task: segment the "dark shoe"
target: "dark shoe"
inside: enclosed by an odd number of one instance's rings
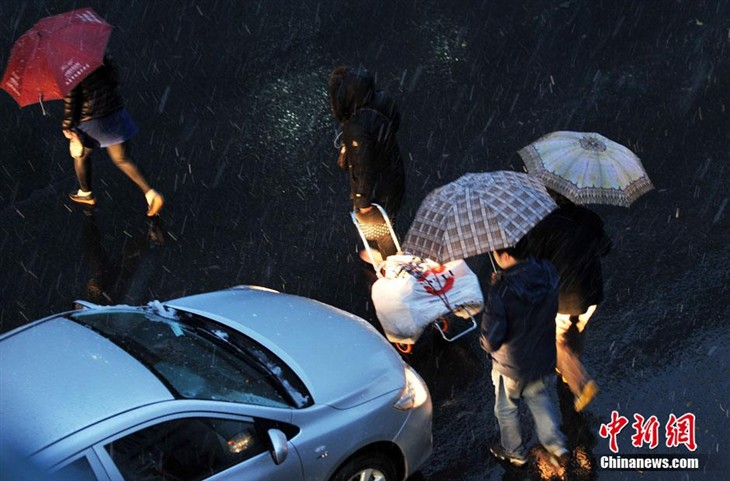
[[[525,465],[528,461],[527,457],[511,454],[506,451],[504,447],[499,444],[494,445],[490,446],[489,450],[495,457],[503,461],[507,461],[512,465],[516,467],[521,467]]]
[[[148,208],[147,215],[149,217],[153,217],[159,213],[162,208],[164,204],[164,198],[160,193],[155,193],[155,194],[150,203]]]
[[[79,195],[76,193],[70,193],[68,198],[74,202],[84,205],[92,206],[96,205],[95,197],[91,194],[84,196]]]

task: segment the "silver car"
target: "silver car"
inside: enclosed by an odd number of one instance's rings
[[[31,459],[33,468],[65,480],[189,481],[200,480],[373,480],[403,480],[419,468],[432,451],[431,402],[426,385],[372,326],[360,318],[316,301],[260,288],[241,286],[160,303],[155,301],[144,307],[90,305],[32,323],[0,336],[0,430],[6,467],[18,460]]]

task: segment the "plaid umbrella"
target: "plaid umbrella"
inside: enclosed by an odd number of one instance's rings
[[[489,252],[493,250],[513,246],[536,224],[557,207],[540,181],[523,173],[506,171],[470,173],[429,193],[420,206],[403,244],[403,250],[411,254],[439,261],[443,263]]]
[[[524,162],[528,172],[543,181],[547,187],[561,194],[576,204],[604,204],[628,207],[640,196],[654,188],[638,157],[629,149],[599,134],[564,131],[558,131],[546,135],[529,145],[518,151]]]

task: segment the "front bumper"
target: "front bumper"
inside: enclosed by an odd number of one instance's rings
[[[432,452],[433,448],[432,423],[432,402],[430,396],[424,404],[417,408],[410,411],[408,416],[394,440],[403,452],[405,460],[405,478],[409,477],[423,465]]]

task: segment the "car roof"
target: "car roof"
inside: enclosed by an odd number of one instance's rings
[[[106,338],[62,316],[42,320],[10,333],[0,341],[0,417],[3,423],[3,437],[12,440],[23,453],[30,454],[77,431],[114,415],[145,405],[173,399],[172,393],[145,366]]]

